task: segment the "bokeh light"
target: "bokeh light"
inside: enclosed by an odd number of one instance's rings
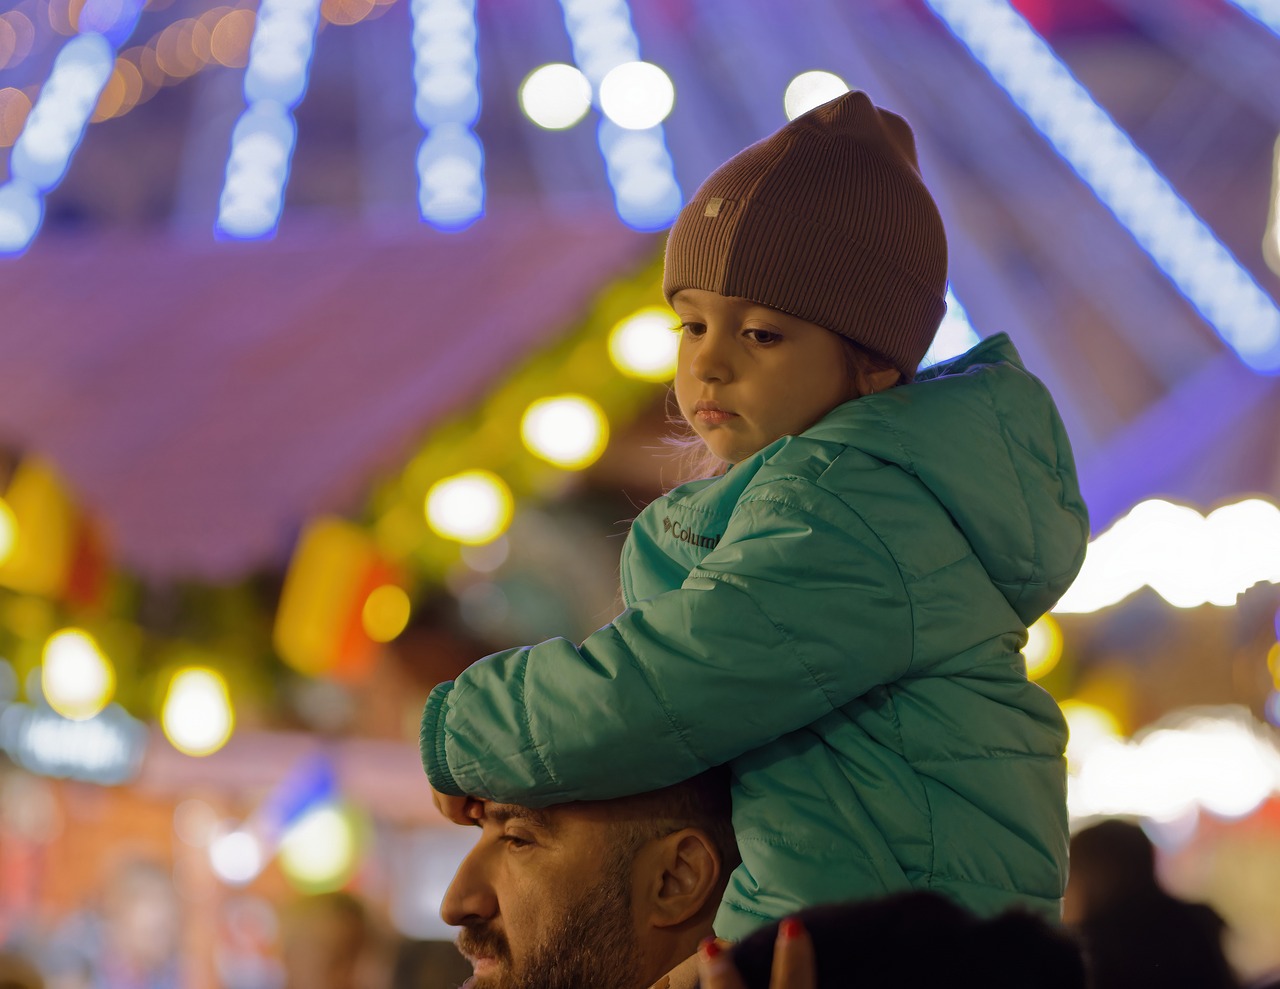
[[[376,588],[368,595],[362,609],[362,625],[368,638],[375,642],[390,642],[403,632],[410,618],[411,604],[407,593],[400,587],[393,584],[385,584]]]
[[[237,9],[226,12],[212,28],[210,40],[210,51],[213,59],[223,66],[230,68],[243,68],[247,66],[251,40],[254,32],[256,16],[254,10],[244,9]]]
[[[582,120],[590,110],[592,94],[590,83],[582,72],[574,66],[562,63],[550,63],[534,69],[520,85],[519,99],[522,110],[531,121],[543,129],[556,130],[568,128]]]
[[[1078,699],[1072,699],[1061,702],[1060,707],[1067,722],[1070,734],[1066,754],[1069,768],[1078,769],[1101,747],[1121,741],[1123,734],[1119,721],[1112,712],[1100,706]]]
[[[1060,627],[1054,618],[1046,614],[1028,628],[1028,641],[1023,651],[1025,659],[1028,679],[1037,680],[1045,676],[1057,666],[1063,652],[1063,635]]]
[[[849,86],[838,76],[830,72],[819,70],[802,72],[792,79],[786,88],[783,99],[785,115],[791,120],[849,91]]]
[[[609,71],[600,82],[599,97],[602,112],[617,125],[629,130],[644,130],[658,125],[671,113],[675,98],[674,86],[666,72],[654,64],[640,60],[619,65]]]
[[[497,475],[485,470],[472,470],[443,479],[431,487],[425,499],[425,513],[428,524],[438,535],[468,545],[483,545],[503,534],[509,526],[514,510],[514,502],[510,489]]]
[[[348,811],[331,804],[325,804],[308,811],[284,833],[280,842],[279,857],[281,868],[289,879],[305,892],[321,892],[339,888],[349,876],[356,861],[359,843],[356,825]]]
[[[9,147],[13,145],[22,131],[32,106],[29,96],[21,90],[11,87],[0,89],[0,147]]]
[[[35,28],[31,21],[22,11],[14,10],[0,15],[0,69],[16,68],[30,53],[33,47],[35,36]]]
[[[583,469],[598,459],[608,444],[608,420],[598,404],[581,395],[564,395],[537,400],[530,405],[522,418],[521,429],[522,441],[531,452],[556,466],[570,470]]]
[[[223,747],[231,736],[234,726],[234,714],[226,682],[217,671],[199,667],[188,667],[177,672],[171,680],[162,709],[161,726],[171,745],[185,754],[198,757],[209,755]]]
[[[18,539],[18,525],[16,517],[12,509],[4,499],[0,497],[0,567],[13,555]]]
[[[1144,586],[1149,586],[1175,608],[1193,608],[1207,603],[1222,607],[1235,605],[1239,595],[1258,582],[1280,583],[1280,509],[1267,500],[1252,498],[1219,508],[1204,517],[1194,509],[1157,499],[1142,502],[1089,544],[1084,564],[1075,582],[1053,610],[1060,613],[1087,613],[1115,604]]]
[[[65,628],[51,635],[44,646],[41,673],[41,689],[48,704],[58,713],[67,719],[79,721],[91,718],[100,712],[112,698],[116,680],[115,670],[95,639],[86,631],[76,628]]]
[[[244,885],[258,875],[264,864],[264,853],[260,842],[253,834],[242,830],[235,830],[217,837],[209,845],[210,864],[215,874],[223,881],[231,885]]]
[[[641,309],[617,323],[611,331],[608,340],[608,351],[613,364],[626,375],[642,380],[657,382],[669,381],[674,377],[678,353],[679,337],[674,330],[675,318],[669,309],[655,306]]]
[[[376,7],[374,0],[322,0],[321,15],[324,20],[335,25],[347,26],[359,23],[369,17]]]

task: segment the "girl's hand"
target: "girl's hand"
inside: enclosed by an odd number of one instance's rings
[[[773,958],[769,989],[817,989],[812,940],[799,921],[788,917],[780,923]],[[698,953],[699,978],[702,989],[745,989],[745,985],[733,964],[731,956],[715,939],[708,938],[701,946]]]
[[[444,794],[432,789],[433,802],[442,815],[454,823],[462,825],[474,825],[483,811],[483,801],[473,797]]]

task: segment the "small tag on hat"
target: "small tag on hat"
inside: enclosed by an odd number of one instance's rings
[[[715,197],[708,200],[704,210],[704,216],[709,217],[715,217],[719,215],[722,205],[726,201],[722,198]]]

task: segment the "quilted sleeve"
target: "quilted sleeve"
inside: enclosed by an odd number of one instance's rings
[[[424,711],[421,742],[424,765],[436,789],[534,806],[574,800],[604,799],[673,784],[809,724],[874,687],[902,676],[911,663],[912,633],[909,601],[895,564],[872,531],[836,499],[809,499],[803,508],[767,486],[738,504],[722,541],[677,589],[640,602],[577,646],[562,638],[498,653],[473,664],[456,681],[436,687]]]

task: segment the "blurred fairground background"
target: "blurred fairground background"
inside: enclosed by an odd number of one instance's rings
[[[679,475],[667,445],[673,333],[659,293],[662,231],[710,168],[805,108],[855,86],[914,123],[923,171],[949,226],[952,302],[933,360],[1003,330],[1057,397],[1074,442],[1096,539],[1080,579],[1027,646],[1030,671],[1068,712],[1073,820],[1123,814],[1145,822],[1169,889],[1213,904],[1229,923],[1232,961],[1248,977],[1280,966],[1280,190],[1280,2],[1271,0],[480,0],[0,0],[0,941],[30,955],[55,985],[279,989],[300,904],[363,909],[374,960],[361,969],[364,986],[456,985],[438,902],[470,835],[435,818],[414,741],[427,690],[486,652],[559,634],[579,639],[614,614],[617,554],[629,517]]]

